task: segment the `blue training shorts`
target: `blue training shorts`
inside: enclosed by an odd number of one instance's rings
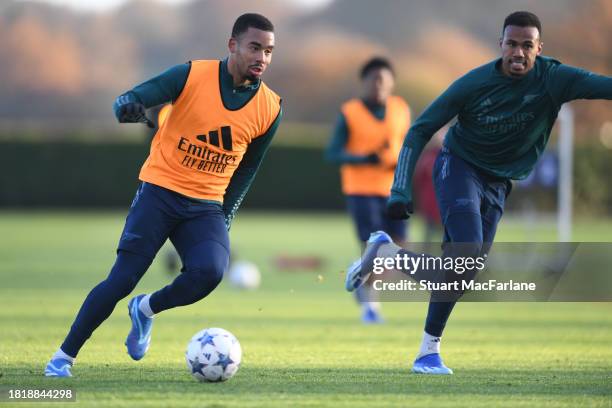
[[[221,204],[194,200],[167,189],[149,183],[143,182],[138,188],[127,217],[124,229],[119,242],[118,249],[127,251],[153,258],[164,243],[169,237],[181,257],[191,248],[201,242],[208,240],[217,241],[229,253],[229,237]]]
[[[454,237],[461,236],[460,242],[493,242],[498,224],[503,214],[506,199],[510,192],[512,186],[510,180],[493,177],[485,173],[451,152],[445,147],[440,152],[435,162],[433,175],[440,215],[445,228],[445,242],[458,241]],[[477,223],[473,225],[464,223],[453,223],[449,222],[451,215],[464,214],[469,213],[476,215]]]

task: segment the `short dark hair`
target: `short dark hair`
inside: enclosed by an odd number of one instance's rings
[[[541,38],[542,32],[541,23],[538,17],[534,14],[530,12],[526,11],[518,11],[512,13],[505,18],[503,27],[502,32],[502,37],[506,27],[511,25],[521,27],[533,27],[537,28]]]
[[[236,38],[247,31],[250,27],[261,30],[270,32],[274,32],[274,27],[270,20],[262,15],[254,13],[247,13],[238,17],[235,22],[232,29],[231,36],[232,38]]]
[[[363,79],[370,73],[368,72],[378,69],[387,69],[395,76],[394,70],[389,60],[383,57],[373,57],[365,63],[362,67],[360,71],[360,78]]]

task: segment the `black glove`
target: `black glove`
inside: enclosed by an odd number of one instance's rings
[[[380,163],[380,158],[377,153],[371,153],[366,156],[366,162],[371,164],[375,164]]]
[[[412,201],[405,202],[399,201],[389,201],[387,204],[387,213],[390,218],[398,220],[408,219],[413,212],[413,205]]]
[[[156,126],[146,117],[145,112],[146,110],[144,105],[140,103],[136,102],[131,102],[121,105],[119,108],[119,113],[118,117],[120,123],[137,123],[141,122],[146,124],[149,128],[153,128]]]

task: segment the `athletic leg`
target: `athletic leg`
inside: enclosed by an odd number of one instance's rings
[[[347,196],[347,206],[354,223],[362,252],[365,250],[366,243],[372,233],[379,230],[384,230],[385,226],[383,215],[384,203],[381,203],[381,197],[369,196]],[[374,323],[381,323],[382,319],[380,315],[380,304],[377,300],[371,288],[371,282],[367,280],[364,284],[357,288],[354,292],[355,299],[361,308],[361,318],[362,322],[367,324]]]
[[[110,316],[118,302],[130,294],[153,260],[144,256],[124,251],[119,251],[114,265],[106,279],[93,288],[86,298],[79,311],[69,333],[60,348],[71,357],[76,357],[80,349],[96,328]]]
[[[355,227],[357,237],[360,243],[364,246],[370,235],[370,234],[378,229],[382,229],[384,224],[378,208],[379,206],[374,197],[350,195],[346,196],[347,204],[347,208]]]
[[[475,257],[487,253],[492,245],[498,223],[501,218],[506,197],[509,193],[510,186],[509,182],[490,182],[481,177],[477,178],[474,185],[480,193],[480,216],[474,212],[454,211],[446,205],[447,217],[443,217],[445,228],[446,241],[445,256],[454,256],[453,252],[459,250],[459,255]],[[429,373],[451,374],[453,372],[444,365],[439,355],[441,337],[443,330],[456,302],[435,302],[435,292],[430,302],[424,335],[419,355],[413,367],[413,371],[420,373]],[[466,246],[456,247],[451,245],[456,242],[470,243]],[[461,201],[466,202],[465,197]]]
[[[482,197],[482,188],[481,183],[474,169],[458,157],[452,155],[444,149],[440,152],[434,168],[434,178],[437,197],[445,232],[444,252],[443,256],[477,256],[482,246],[483,239],[482,220],[480,212]],[[447,321],[456,303],[436,301],[437,294],[434,293],[430,302],[424,331],[435,337],[441,336]],[[458,250],[462,252],[469,251],[472,253],[455,254]],[[452,243],[463,243],[460,248]]]
[[[182,273],[177,276],[171,284],[152,294],[149,301],[151,310],[156,313],[179,306],[189,305],[198,301],[205,297],[214,290],[221,281],[229,261],[229,238],[221,206],[212,204],[195,204],[193,209],[198,215],[179,224],[170,234],[170,238],[182,259],[183,263]]]
[[[382,230],[389,234],[393,240],[397,245],[401,246],[407,241],[408,237],[408,231],[407,229],[409,225],[407,220],[398,220],[392,219],[388,216],[386,208],[386,203],[389,197],[378,197],[380,205],[378,209],[380,216],[382,220],[383,226]]]
[[[434,168],[434,182],[445,235],[443,246],[443,256],[477,256],[481,249],[483,240],[482,221],[480,210],[482,199],[482,184],[475,170],[461,159],[451,154],[446,149],[442,149],[436,161]],[[448,298],[448,293],[437,293],[433,292],[429,303],[423,338],[418,356],[413,366],[413,372],[427,374],[452,374],[452,370],[446,367],[440,357],[440,343],[442,334],[451,313],[455,305],[455,301],[443,301]],[[455,280],[459,276],[451,272],[448,278]],[[454,245],[456,243],[464,243],[460,246]]]
[[[109,317],[117,303],[131,292],[148,268],[153,258],[165,240],[172,226],[171,212],[162,191],[158,187],[143,183],[138,189],[129,211],[119,244],[116,261],[107,278],[96,286],[87,296],[78,313],[64,342],[52,360],[59,357],[72,363],[85,342],[99,325]]]
[[[481,211],[482,215],[483,244],[482,253],[488,253],[493,243],[496,233],[498,224],[502,217],[504,211],[505,201],[511,191],[512,186],[510,181],[496,181],[486,183],[483,203]]]

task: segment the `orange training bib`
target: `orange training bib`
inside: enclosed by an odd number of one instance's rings
[[[381,160],[379,164],[346,164],[341,166],[341,177],[343,193],[347,195],[365,195],[388,196],[393,182],[394,171],[404,138],[410,126],[410,111],[405,101],[400,96],[392,96],[387,99],[384,119],[380,120],[372,114],[360,99],[353,99],[345,103],[341,110],[345,118],[348,129],[348,140],[345,148],[348,153],[357,155],[378,154]]]
[[[241,109],[231,110],[226,108],[222,100],[219,80],[220,76],[220,61],[201,61],[192,61],[190,73],[182,93],[165,116],[151,144],[150,153],[142,168],[139,176],[140,180],[154,184],[193,198],[212,200],[222,202],[227,187],[233,174],[252,140],[266,133],[280,112],[280,98],[262,82],[252,99]]]

